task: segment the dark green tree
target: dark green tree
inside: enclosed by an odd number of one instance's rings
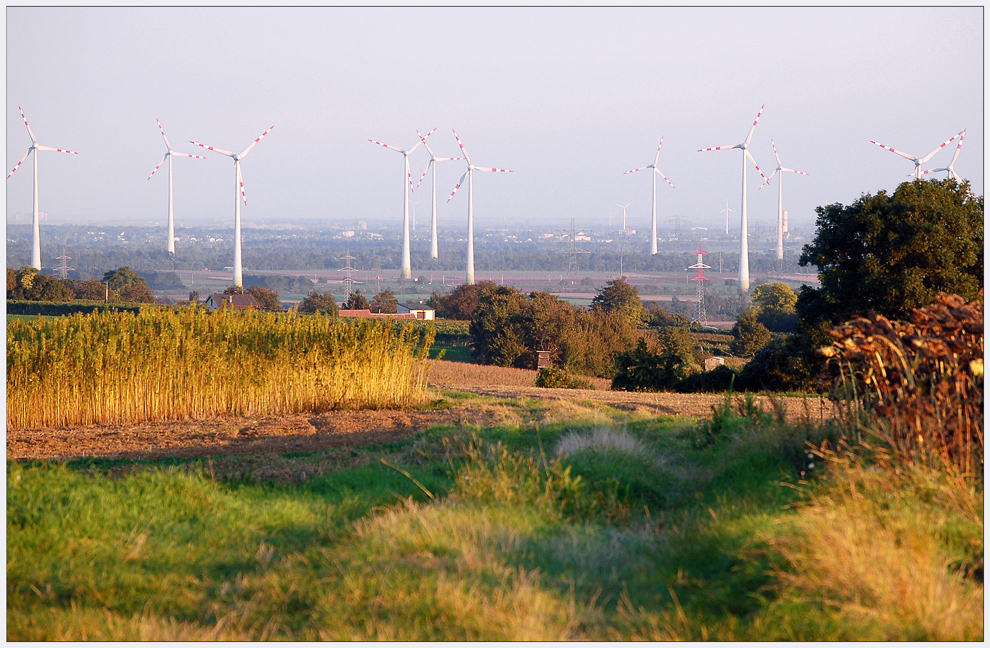
[[[462,284],[456,287],[452,292],[445,294],[438,292],[434,292],[429,299],[428,305],[435,310],[438,318],[467,321],[472,319],[479,300],[480,293],[485,287],[496,284],[490,281],[482,281],[476,284]]]
[[[731,345],[731,350],[734,355],[741,357],[751,357],[771,340],[771,335],[767,328],[757,320],[756,312],[751,308],[746,308],[731,330],[734,339]]]
[[[636,288],[626,281],[624,276],[618,279],[606,281],[606,284],[592,300],[592,307],[600,309],[606,312],[620,312],[626,315],[634,324],[638,325],[643,321],[644,308]]]
[[[777,282],[758,285],[753,291],[751,297],[758,321],[771,331],[778,332],[793,332],[797,323],[796,306],[798,294],[786,284]]]
[[[258,303],[261,310],[273,312],[284,310],[280,301],[278,292],[262,286],[249,286],[246,290]]]
[[[525,307],[525,297],[513,288],[490,283],[483,287],[479,294],[478,303],[469,326],[473,357],[482,363],[506,366],[512,366],[528,351],[523,334],[516,325]]]
[[[144,282],[146,286],[145,280],[136,272],[129,267],[125,266],[111,271],[107,271],[103,277],[103,281],[108,283],[111,290],[119,291],[123,288],[139,282]]]
[[[313,313],[320,312],[330,314],[336,317],[339,313],[339,309],[331,292],[321,293],[317,290],[313,290],[298,304],[298,313]]]
[[[375,295],[369,307],[373,313],[395,314],[397,311],[398,302],[394,292],[391,290],[385,290]]]
[[[348,297],[343,306],[344,310],[365,310],[370,308],[369,302],[359,289],[351,293]]]

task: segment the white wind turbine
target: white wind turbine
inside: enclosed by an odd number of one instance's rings
[[[726,199],[726,207],[724,210],[720,210],[720,214],[724,212],[726,216],[725,234],[729,234],[729,216],[730,212],[736,211],[731,209],[728,204],[728,199]]]
[[[631,203],[629,203],[625,205],[617,204],[617,206],[621,207],[623,211],[623,224],[622,228],[624,234],[625,233],[626,227],[626,211],[627,207],[631,205]]]
[[[189,142],[207,149],[233,158],[235,169],[235,227],[233,285],[239,287],[243,287],[242,274],[241,251],[241,197],[246,206],[246,195],[244,188],[240,164],[252,148],[274,128],[274,124],[258,137],[241,152],[237,154],[194,141]]]
[[[402,268],[401,273],[403,279],[411,279],[410,233],[409,222],[409,193],[413,186],[409,162],[409,155],[437,129],[433,129],[410,149],[406,150],[395,147],[376,140],[368,140],[371,142],[403,154],[404,162],[403,196],[404,200],[403,233]]]
[[[32,142],[26,153],[14,167],[7,177],[9,179],[29,155],[33,152],[35,153],[33,160],[34,170],[33,195],[33,234],[31,266],[41,271],[40,238],[38,174],[38,151],[53,151],[63,153],[78,154],[78,152],[45,146],[39,144],[33,132],[23,111],[19,106],[19,110]]]
[[[659,174],[673,188],[675,188],[669,179],[661,172],[657,166],[661,147],[663,142],[663,136],[658,147],[654,163],[650,165],[623,172],[627,174],[651,168],[655,171],[652,175],[653,182],[652,201],[651,243],[651,254],[657,254],[657,224],[656,201],[656,175]]]
[[[767,179],[750,153],[748,148],[757,124],[765,106],[765,103],[759,111],[744,142],[736,145],[729,145],[699,149],[699,152],[732,149],[739,149],[743,150],[742,163],[742,187],[741,210],[741,233],[739,279],[739,290],[744,293],[748,291],[749,285],[747,196],[747,170],[746,163],[748,159],[765,180]]]
[[[162,160],[146,179],[150,180],[167,158],[169,165],[168,204],[168,237],[167,252],[171,255],[175,255],[174,240],[173,194],[172,163],[172,156],[178,156],[202,159],[207,159],[203,156],[181,153],[173,151],[162,126],[157,118],[156,120],[167,148],[167,150]]]
[[[420,139],[430,156],[430,160],[419,181],[416,186],[417,189],[429,171],[433,166],[432,185],[432,216],[431,239],[431,258],[438,259],[437,215],[436,188],[436,170],[435,163],[442,161],[457,161],[465,159],[460,157],[436,157],[425,140],[437,129],[434,129],[424,137],[417,129]]]
[[[771,138],[771,142],[777,163],[777,167],[773,172],[760,187],[760,189],[771,181],[775,174],[781,173],[778,179],[778,217],[777,240],[777,260],[783,260],[783,234],[784,222],[782,205],[782,172],[790,172],[803,175],[809,175],[805,172],[783,167],[773,140]]]
[[[911,160],[915,163],[915,169],[913,174],[916,179],[921,179],[922,173],[922,165],[928,161],[932,156],[940,151],[960,135],[957,134],[934,149],[922,158],[906,153],[872,140],[870,142],[882,148],[892,152],[905,158]]]
[[[457,135],[456,130],[452,130],[467,163],[467,169],[458,182],[447,201],[449,203],[463,182],[466,176],[468,183],[468,238],[466,281],[468,285],[475,285],[474,264],[474,249],[473,240],[474,230],[473,207],[473,171],[494,172],[511,172],[511,170],[495,168],[479,167],[473,165],[463,144]]]
[[[964,180],[954,171],[954,164],[958,157],[965,137],[966,129],[957,134],[960,140],[949,164],[945,167],[926,170],[922,171],[922,175],[931,173],[944,171],[948,172],[948,177],[954,179],[959,183],[962,184]]]

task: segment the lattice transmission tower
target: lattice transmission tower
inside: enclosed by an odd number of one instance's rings
[[[698,304],[695,316],[695,321],[703,324],[707,324],[706,302],[706,285],[710,278],[704,277],[703,269],[709,269],[712,267],[703,263],[703,255],[709,254],[703,251],[700,242],[697,254],[697,263],[688,267],[688,269],[697,269],[697,275],[690,280],[698,282]]]

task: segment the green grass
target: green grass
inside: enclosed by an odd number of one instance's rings
[[[465,424],[428,429],[400,443],[262,458],[149,461],[7,462],[7,637],[11,640],[629,640],[982,640],[982,487],[918,471],[885,472],[830,454],[827,469],[809,470],[805,441],[821,442],[827,431],[751,412],[750,419],[725,413],[714,435],[683,419],[630,417],[618,412],[556,414],[542,402],[521,398],[508,405],[477,397],[474,406],[515,411],[496,427]],[[924,584],[915,592],[898,578],[903,572]],[[468,396],[444,393],[445,399],[472,402]],[[251,472],[261,462],[269,472]]]
[[[429,349],[429,359],[437,359],[442,352],[442,359],[448,361],[470,363],[476,362],[472,355],[471,347],[463,345],[451,346],[435,345]]]

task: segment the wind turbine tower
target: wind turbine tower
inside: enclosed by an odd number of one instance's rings
[[[432,166],[433,170],[432,181],[432,210],[431,243],[431,255],[432,259],[438,259],[437,213],[436,190],[436,163],[442,161],[454,161],[463,160],[463,158],[457,157],[436,157],[426,142],[426,138],[436,130],[436,128],[424,137],[417,129],[417,134],[430,156],[430,160],[419,181],[416,186],[417,189]]]
[[[809,175],[805,172],[783,167],[773,140],[771,138],[771,142],[777,163],[777,167],[773,172],[760,187],[760,189],[771,181],[774,176],[780,173],[780,177],[778,177],[778,215],[777,238],[777,257],[778,261],[783,261],[783,234],[786,228],[784,213],[782,206],[782,182],[783,172],[789,172],[804,175]]]
[[[466,281],[468,285],[475,285],[474,258],[474,244],[473,240],[474,234],[473,201],[473,171],[492,172],[511,172],[511,170],[497,168],[477,167],[472,164],[466,149],[454,130],[452,129],[458,144],[467,163],[467,169],[458,182],[447,201],[449,203],[460,187],[466,176],[468,183],[468,238]]]
[[[728,199],[726,199],[726,209],[719,211],[720,214],[724,212],[726,216],[725,227],[725,234],[728,235],[729,233],[729,212],[736,212],[730,209],[728,203]]]
[[[167,251],[169,255],[175,255],[174,239],[173,192],[173,174],[172,160],[173,156],[177,156],[203,159],[207,159],[203,156],[176,152],[172,150],[169,142],[160,121],[156,119],[167,149],[162,161],[158,164],[146,180],[150,180],[167,158],[169,163],[168,206],[168,232]]]
[[[38,175],[38,151],[52,151],[71,154],[78,154],[78,152],[40,145],[31,128],[23,111],[19,105],[19,110],[32,142],[28,150],[8,175],[7,180],[11,177],[30,154],[34,152],[33,164],[34,168],[33,195],[33,222],[32,258],[31,266],[40,271],[41,270],[40,237]]]
[[[747,170],[747,160],[749,160],[764,179],[766,178],[748,149],[754,132],[765,105],[760,109],[744,142],[734,145],[728,145],[699,149],[699,152],[735,149],[741,149],[743,153],[742,162],[741,231],[739,281],[739,288],[741,293],[746,293],[749,287],[748,238],[747,199],[747,184],[746,180]]]
[[[663,136],[658,147],[654,163],[650,165],[623,172],[627,174],[647,169],[654,169],[652,176],[653,180],[652,203],[651,240],[651,254],[657,255],[657,224],[656,201],[656,175],[658,174],[663,177],[672,188],[675,188],[671,182],[658,168],[658,160],[663,141]]]
[[[699,241],[699,247],[697,253],[697,263],[688,267],[691,269],[697,269],[697,275],[690,280],[698,282],[698,304],[695,321],[699,322],[703,324],[707,324],[707,318],[705,302],[706,292],[706,284],[710,279],[704,276],[703,270],[712,268],[703,263],[703,255],[709,254],[703,251]]]
[[[241,169],[241,162],[247,155],[274,127],[273,125],[259,136],[240,153],[234,153],[194,141],[189,142],[232,158],[234,162],[235,172],[235,215],[234,219],[235,229],[233,279],[233,286],[243,288],[242,271],[241,240],[241,198],[246,206],[246,196]]]
[[[402,264],[401,275],[403,279],[411,279],[410,234],[409,211],[409,193],[413,186],[409,162],[409,155],[437,129],[433,129],[425,137],[420,136],[421,140],[408,150],[401,149],[375,140],[369,140],[370,142],[401,153],[404,159],[403,196],[404,203]]]

